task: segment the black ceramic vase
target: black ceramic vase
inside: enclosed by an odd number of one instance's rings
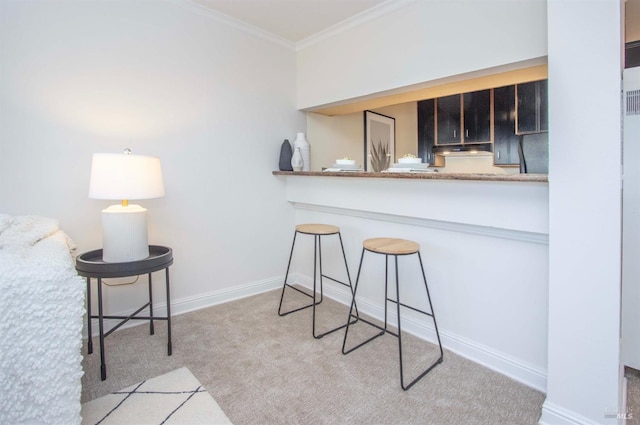
[[[280,171],[293,171],[292,164],[291,166],[291,161],[293,153],[291,145],[287,138],[285,139],[281,146],[279,161],[279,167]]]

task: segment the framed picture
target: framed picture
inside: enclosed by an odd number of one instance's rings
[[[395,119],[393,118],[370,111],[364,111],[364,145],[365,149],[364,156],[364,170],[378,172],[388,168],[392,165],[395,160]]]

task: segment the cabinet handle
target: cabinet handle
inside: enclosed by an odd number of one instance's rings
[[[469,135],[468,129],[466,129],[465,132],[465,137],[468,137]]]
[[[457,137],[457,132],[458,131],[454,130],[453,135],[454,138]]]
[[[497,155],[497,159],[500,159],[500,151],[496,151]]]

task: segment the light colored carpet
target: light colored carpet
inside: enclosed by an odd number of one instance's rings
[[[436,424],[440,425],[455,424],[537,424],[544,398],[542,393],[445,350],[444,361],[407,392],[400,389],[397,339],[387,334],[346,356],[341,353],[343,332],[336,332],[316,341],[311,334],[311,308],[283,317],[277,315],[280,289],[178,316],[173,319],[173,356],[166,356],[166,325],[158,322],[155,335],[150,337],[148,326],[143,325],[118,331],[107,338],[105,346],[108,377],[106,381],[100,381],[99,354],[84,355],[83,402],[184,366],[194,373],[235,425],[256,424]],[[345,321],[349,308],[325,298],[318,311],[320,331]],[[432,344],[403,336],[403,342],[421,344],[426,357],[437,350]],[[309,299],[286,297],[289,307]],[[407,365],[416,359],[408,356]]]
[[[187,368],[183,367],[169,373],[150,379],[83,404],[81,412],[83,425],[121,425],[125,424],[148,425],[164,424],[169,425],[232,425],[224,413],[200,383]]]

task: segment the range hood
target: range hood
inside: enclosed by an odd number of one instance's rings
[[[455,145],[441,145],[432,147],[432,152],[436,155],[467,156],[477,155],[481,156],[492,155],[492,147],[490,143],[483,143],[479,144]]]

